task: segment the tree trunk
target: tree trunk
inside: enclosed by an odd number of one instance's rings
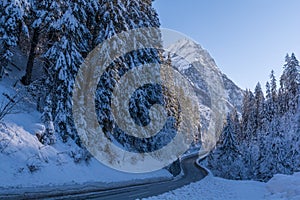
[[[4,72],[4,70],[1,64],[0,65],[0,81],[2,79]]]
[[[36,53],[35,51],[39,41],[39,36],[40,34],[38,29],[34,29],[33,34],[29,56],[26,68],[26,74],[22,77],[21,81],[24,85],[28,85],[31,83],[32,73],[34,64],[35,56],[36,58]]]

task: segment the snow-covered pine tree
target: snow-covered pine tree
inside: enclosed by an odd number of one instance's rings
[[[254,116],[255,114],[254,118],[255,120],[253,129],[257,130],[256,131],[256,132],[261,129],[264,116],[263,117],[264,103],[265,100],[260,83],[258,82],[255,88],[254,95],[254,109],[255,107]]]
[[[241,126],[240,117],[238,112],[237,109],[233,109],[232,113],[231,111],[231,116],[234,133],[236,134],[235,138],[236,137],[237,144],[238,144],[242,141],[241,136],[242,138],[241,133]]]
[[[270,86],[270,84],[267,80],[266,87],[266,95],[265,104],[263,112],[263,117],[264,115],[265,120],[270,121],[271,121],[273,116],[272,107],[272,96]]]
[[[244,97],[242,111],[242,120],[241,124],[242,130],[242,134],[245,142],[246,141],[250,141],[250,140],[254,135],[255,137],[256,130],[254,129],[255,125],[255,102],[253,93],[249,90],[246,90]]]
[[[52,104],[51,97],[52,96],[48,95],[46,101],[45,99],[45,104],[43,110],[42,120],[44,123],[46,129],[42,136],[41,137],[41,142],[44,144],[49,145],[53,145],[56,141],[55,130],[53,122],[52,109]]]
[[[243,178],[251,178],[255,176],[257,163],[259,159],[260,153],[260,142],[261,136],[260,132],[263,126],[264,116],[263,117],[264,105],[264,95],[262,91],[260,83],[257,83],[253,96],[252,91],[248,91],[248,100],[245,100],[244,110],[247,110],[248,114],[244,113],[243,112],[243,116],[247,116],[247,122],[242,118],[243,125],[242,123],[244,133],[242,133],[246,136],[239,146],[240,151],[242,155],[243,159],[244,168],[241,173]],[[246,104],[248,109],[245,109]]]
[[[99,34],[100,29],[100,25],[102,20],[100,16],[100,11],[101,1],[97,0],[90,0],[86,2],[85,10],[88,17],[87,18],[86,25],[88,29],[90,32],[91,37],[89,41],[89,51],[90,51],[96,47],[98,43],[97,42],[98,32]],[[83,56],[86,57],[86,55],[84,52]]]
[[[13,54],[12,48],[16,46],[19,40],[20,34],[24,34],[28,35],[28,30],[24,22],[24,16],[25,16],[29,6],[28,0],[4,0],[0,2],[0,80],[4,73],[4,71],[8,66]]]
[[[32,73],[35,59],[39,58],[41,60],[43,59],[42,56],[48,49],[50,45],[49,40],[53,35],[49,27],[52,22],[56,21],[61,14],[61,8],[62,4],[58,1],[52,0],[32,0],[31,4],[31,8],[29,13],[26,19],[26,23],[28,24],[29,33],[29,37],[30,41],[29,40],[28,58],[26,68],[26,72],[24,76],[23,76],[21,80],[24,85],[29,85],[32,81]],[[46,61],[44,58],[44,63],[46,66]],[[43,65],[40,66],[43,67]]]
[[[55,34],[51,41],[53,44],[44,56],[50,64],[49,73],[50,76],[47,81],[48,84],[49,96],[46,98],[52,101],[51,109],[45,109],[44,115],[44,119],[49,119],[48,115],[53,117],[55,132],[61,136],[65,143],[70,137],[76,141],[79,145],[78,137],[74,125],[72,115],[72,93],[74,81],[77,72],[80,65],[83,61],[82,53],[86,53],[88,49],[89,31],[86,26],[87,15],[86,15],[85,10],[86,2],[82,0],[76,1],[65,1],[64,3],[57,6],[61,11],[61,16],[50,24],[50,31],[55,33]],[[51,110],[53,113],[46,113]],[[49,104],[45,107],[48,108]]]
[[[293,162],[294,171],[299,171],[300,169],[300,95],[298,95],[298,106],[297,111],[295,117],[295,123],[293,124],[296,124],[294,138],[292,139],[293,141],[293,146],[292,151],[294,159],[293,158],[294,164]],[[298,87],[299,91],[300,91],[300,86]]]
[[[270,76],[271,94],[273,102],[276,103],[277,93],[277,81],[276,79],[274,70],[272,70]]]
[[[283,74],[281,78],[282,84],[283,89],[285,94],[289,94],[287,95],[286,96],[286,102],[288,109],[294,113],[296,112],[297,107],[298,97],[299,91],[298,91],[300,83],[300,75],[299,62],[296,58],[293,52],[291,56],[287,55],[285,61],[284,70]]]
[[[98,118],[104,132],[108,135],[115,135],[115,137],[121,145],[127,144],[125,148],[132,151],[146,151],[155,148],[148,139],[140,139],[143,141],[136,141],[136,138],[128,137],[121,129],[117,128],[113,129],[113,119],[109,103],[110,102],[106,100],[111,97],[111,94],[115,85],[122,76],[129,71],[144,64],[156,63],[160,63],[159,51],[155,49],[143,48],[128,53],[118,58],[111,58],[114,60],[107,71],[100,80],[96,95],[96,103]],[[152,1],[132,0],[133,1],[123,0],[116,0],[114,1],[106,0],[101,1],[100,14],[100,18],[102,19],[99,32],[95,43],[100,43],[124,31],[132,30],[140,28],[151,27],[159,28],[160,24],[156,13],[152,7]],[[144,88],[138,92],[139,99],[132,98],[135,100],[130,102],[130,111],[133,115],[137,123],[146,124],[148,119],[147,111],[153,103],[153,95],[155,100],[159,99],[161,88],[149,86]],[[129,38],[127,39],[135,44],[138,43],[143,46],[150,42],[160,45],[160,33],[149,32],[150,35],[138,35],[143,38],[143,42],[137,40],[137,38]],[[122,45],[127,45],[126,43],[118,42],[119,46],[114,45],[109,48],[122,48]],[[102,58],[106,60],[108,59],[110,55],[104,53]]]
[[[268,80],[266,83],[266,100],[271,99],[272,95],[271,96],[271,91],[270,87],[271,89],[270,84]]]
[[[267,96],[265,104],[264,113],[266,120],[271,121],[274,115],[279,112],[278,105],[278,96],[276,79],[275,75],[274,70],[272,70],[270,76],[270,85],[268,81],[266,87],[266,94]]]
[[[226,124],[221,134],[215,150],[209,155],[208,160],[208,166],[212,171],[214,175],[219,176],[230,179],[242,179],[244,175],[243,176],[244,165],[242,156],[239,151],[236,137],[237,135],[236,131],[237,123],[236,117],[234,113],[227,115]]]

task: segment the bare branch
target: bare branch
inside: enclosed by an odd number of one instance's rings
[[[2,121],[5,116],[16,113],[16,109],[15,108],[18,103],[24,98],[20,97],[18,93],[13,96],[11,96],[5,93],[3,93],[1,94],[5,97],[0,104],[0,121]]]

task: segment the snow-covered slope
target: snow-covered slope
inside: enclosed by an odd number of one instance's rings
[[[267,183],[258,182],[254,181],[236,181],[219,178],[210,175],[205,178],[199,182],[193,183],[184,187],[161,195],[156,197],[146,198],[149,200],[178,200],[182,199],[197,200],[208,200],[206,199],[219,200],[231,199],[234,200],[271,200],[300,200],[300,173],[295,173],[293,176],[277,175],[273,178]]]
[[[208,52],[199,45],[188,39],[183,39],[169,47],[169,51],[180,55],[187,59],[182,59],[181,57],[174,55],[172,57],[172,63],[180,72],[184,73],[193,84],[196,92],[199,98],[204,105],[210,105],[210,95],[206,84],[201,78],[205,68],[210,68],[216,77],[220,77],[222,79],[227,103],[226,107],[230,110],[234,107],[240,112],[244,93],[244,91],[236,85],[233,81],[220,71],[214,60]],[[194,63],[187,63],[187,60],[194,60]]]
[[[143,174],[129,174],[117,171],[105,166],[95,159],[93,158],[88,162],[75,163],[71,153],[77,154],[80,149],[74,144],[70,143],[66,144],[59,142],[53,146],[45,146],[40,143],[35,135],[27,131],[21,126],[12,122],[6,122],[5,124],[1,123],[0,128],[0,193],[3,188],[37,187],[47,186],[80,184],[96,182],[101,186],[105,186],[105,184],[114,182],[116,183],[132,181],[135,182],[139,180],[155,178],[160,179],[169,178],[172,176],[165,170],[161,170],[153,173]],[[31,117],[34,119],[31,115],[22,115],[25,117]]]

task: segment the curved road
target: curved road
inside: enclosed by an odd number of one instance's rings
[[[196,164],[196,160],[199,156],[193,156],[193,157],[182,160],[182,167],[184,171],[184,176],[180,178],[174,180],[162,182],[133,186],[126,187],[97,192],[97,191],[81,194],[71,195],[60,197],[55,197],[55,199],[92,199],[111,200],[120,199],[124,200],[128,200],[140,198],[144,198],[157,195],[179,188],[183,186],[200,180],[204,178],[207,174],[207,172]]]

